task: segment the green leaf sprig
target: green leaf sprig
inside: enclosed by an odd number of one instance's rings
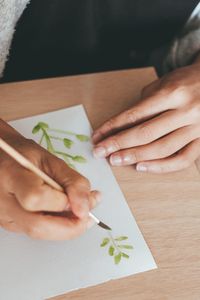
[[[39,142],[40,145],[43,145],[45,140],[45,145],[48,151],[53,154],[57,156],[62,157],[64,160],[70,167],[75,169],[75,167],[74,163],[86,163],[86,158],[80,155],[72,155],[67,152],[58,151],[54,146],[53,144],[53,140],[57,140],[61,142],[67,149],[71,149],[74,144],[74,141],[68,136],[72,136],[74,137],[81,142],[88,142],[90,138],[86,135],[79,134],[69,131],[62,130],[58,129],[50,128],[48,124],[44,122],[40,122],[36,125],[35,125],[32,131],[33,134],[37,134],[37,133],[41,132],[41,136]],[[61,137],[60,134],[65,135],[65,137]],[[58,135],[53,135],[56,133]]]
[[[109,231],[109,237],[104,238],[100,246],[103,247],[109,246],[108,247],[108,254],[115,259],[114,260],[114,261],[117,266],[120,262],[122,258],[130,259],[129,258],[130,256],[123,250],[132,250],[133,248],[133,246],[129,244],[124,244],[124,241],[128,240],[128,237],[126,236],[121,236],[114,238],[113,237],[111,233]],[[123,245],[122,243],[123,241]]]

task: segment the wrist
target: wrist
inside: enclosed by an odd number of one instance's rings
[[[13,128],[7,123],[1,119],[0,120],[0,137],[5,140],[10,141],[8,140],[19,139],[25,139],[22,135]]]

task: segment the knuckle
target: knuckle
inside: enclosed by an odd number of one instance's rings
[[[104,131],[107,132],[108,131],[112,131],[115,125],[115,118],[112,118],[108,120],[104,125],[102,129],[102,132],[100,133],[104,133]]]
[[[190,98],[190,92],[189,94],[188,89],[182,82],[182,81],[172,81],[166,85],[165,88],[166,93],[170,95],[175,99],[182,101],[180,102],[182,103],[186,101]]]
[[[142,140],[147,141],[152,141],[153,139],[153,133],[150,127],[145,125],[141,125],[138,132],[139,137],[143,138],[142,139]]]
[[[116,151],[121,149],[121,146],[119,141],[119,137],[121,135],[116,136],[113,136],[111,139],[110,137],[109,144],[113,150],[114,149]],[[109,147],[108,148],[109,150]]]
[[[192,122],[190,123],[199,122],[200,114],[200,103],[190,103],[190,105],[186,106],[184,110],[183,109],[183,113],[186,117],[187,115],[188,120]]]
[[[23,205],[26,210],[32,211],[36,209],[37,208],[38,208],[40,202],[41,194],[39,194],[39,193],[35,191],[35,192],[30,193],[24,196],[23,201]]]
[[[127,110],[125,114],[126,119],[130,125],[131,124],[132,124],[136,122],[140,117],[140,115],[137,109],[135,108],[133,109]]]
[[[137,150],[132,150],[131,153],[130,152],[132,162],[134,163],[142,161],[141,152]]]
[[[158,152],[158,153],[161,158],[170,156],[171,155],[175,152],[177,152],[174,149],[174,147],[172,143],[170,143],[164,144],[164,143],[159,146],[161,146]]]
[[[85,188],[90,188],[90,183],[88,179],[83,176],[79,176],[74,180],[73,184],[75,187],[80,186],[87,187]]]

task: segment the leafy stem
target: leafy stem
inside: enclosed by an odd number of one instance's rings
[[[54,146],[53,144],[53,140],[56,140],[63,143],[62,144],[66,147],[65,148],[69,149],[73,146],[74,142],[74,141],[66,137],[62,137],[49,134],[49,132],[53,132],[61,134],[69,135],[74,136],[81,142],[85,142],[89,141],[89,137],[85,135],[79,134],[74,133],[74,132],[58,129],[50,128],[48,124],[43,122],[40,122],[33,128],[32,133],[35,134],[41,132],[42,134],[38,144],[42,145],[44,140],[45,140],[45,145],[48,151],[55,155],[60,156],[64,159],[64,160],[70,167],[75,168],[74,164],[71,161],[79,163],[85,163],[86,159],[82,156],[78,155],[72,155],[67,152],[58,151]]]
[[[60,129],[48,128],[48,131],[62,134],[74,136],[80,141],[84,142],[89,141],[89,137],[87,135],[79,134],[75,133],[71,131],[62,130]]]
[[[113,245],[118,252],[119,254],[121,252],[119,248],[118,247],[118,246],[115,241],[114,238],[113,238],[111,233],[109,232],[107,233],[109,234],[112,244],[113,242]]]
[[[104,247],[109,246],[108,250],[108,254],[113,257],[114,257],[114,260],[115,264],[119,264],[122,258],[124,258],[129,259],[129,255],[126,253],[125,253],[123,249],[130,250],[134,249],[133,248],[133,246],[129,244],[122,244],[120,243],[128,239],[128,237],[126,236],[122,236],[114,238],[113,237],[111,233],[109,231],[109,237],[103,239],[102,244],[101,242],[101,247]]]

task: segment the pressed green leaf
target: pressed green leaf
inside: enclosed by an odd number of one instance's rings
[[[121,252],[120,253],[114,256],[114,258],[115,264],[119,264],[121,260],[122,255]]]
[[[118,245],[119,248],[126,249],[133,249],[133,246],[129,245]]]
[[[38,123],[32,130],[32,133],[35,134],[38,132],[39,132],[39,131],[41,128]]]
[[[120,241],[127,240],[129,238],[126,236],[122,236],[115,238],[116,241]]]
[[[109,247],[109,255],[112,256],[114,255],[115,249],[112,245]]]
[[[88,161],[82,156],[74,156],[72,159],[77,162],[81,163],[85,163]]]
[[[78,134],[76,134],[76,138],[80,141],[82,142],[86,142],[89,141],[90,138],[86,135]]]
[[[65,147],[69,149],[70,149],[73,144],[73,141],[67,138],[64,138],[63,141]]]
[[[37,124],[41,127],[39,128],[48,129],[49,127],[49,125],[48,124],[43,122],[40,122]]]
[[[104,238],[100,246],[103,247],[107,245],[109,243],[110,239],[108,238]]]
[[[127,254],[122,252],[121,254],[123,255],[121,256],[128,259],[129,258],[129,254],[128,256]]]

